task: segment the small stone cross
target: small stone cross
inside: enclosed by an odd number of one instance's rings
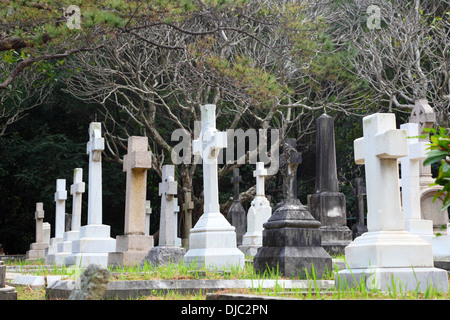
[[[190,231],[192,228],[192,211],[194,208],[194,203],[191,199],[191,192],[186,192],[185,194],[185,198],[184,202],[182,206],[185,216],[184,233],[185,237],[186,247],[189,247],[189,237]]]
[[[231,183],[233,183],[234,187],[234,201],[239,201],[239,184],[241,180],[242,182],[242,176],[239,175],[239,168],[234,168],[233,171],[233,176],[231,179]]]
[[[163,165],[162,170],[162,181],[159,185],[159,194],[161,197],[161,207],[159,245],[162,246],[175,246],[175,240],[173,236],[174,218],[174,209],[175,205],[174,201],[174,197],[177,193],[177,183],[175,180],[174,165]]]
[[[286,138],[283,147],[283,152],[282,159],[284,163],[282,171],[283,175],[283,190],[286,200],[297,199],[297,179],[296,174],[298,165],[302,163],[302,154],[296,150],[296,138]]]
[[[43,242],[43,222],[44,216],[43,203],[41,202],[37,202],[36,205],[35,217],[36,221],[36,242],[39,243]]]
[[[268,175],[267,169],[264,168],[264,162],[257,162],[256,165],[256,169],[257,170],[253,171],[253,176],[256,177],[256,196],[265,196],[265,181],[264,183],[265,178],[264,177]]]
[[[151,219],[150,218],[152,211],[151,205],[151,201],[149,200],[146,201],[145,212],[146,219],[145,222],[145,235],[149,235],[150,233],[150,223]]]
[[[357,207],[357,213],[358,225],[363,226],[364,226],[364,200],[363,196],[366,195],[366,191],[364,186],[363,183],[363,179],[361,178],[356,178],[355,181],[355,186],[352,193],[357,199],[357,204],[356,209]]]

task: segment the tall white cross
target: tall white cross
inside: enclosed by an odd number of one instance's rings
[[[76,231],[80,229],[81,223],[82,199],[82,195],[85,191],[85,184],[82,180],[82,176],[83,170],[82,168],[75,168],[74,171],[73,183],[70,188],[70,193],[73,198],[72,213],[72,223],[71,230]]]
[[[216,213],[220,212],[218,196],[218,189],[217,158],[221,149],[226,148],[227,144],[227,136],[226,132],[218,132],[216,128],[216,120],[215,115],[216,105],[209,104],[201,106],[201,116],[202,128],[198,139],[193,141],[193,151],[194,155],[201,155],[203,162],[204,201],[204,212],[208,213],[212,212]]]
[[[65,230],[65,201],[67,198],[66,183],[66,179],[57,179],[56,184],[56,191],[54,197],[56,203],[56,207],[55,214],[56,212],[55,225],[55,238],[62,238]]]
[[[363,118],[363,138],[356,139],[354,142],[354,155],[356,164],[365,164],[366,185],[368,213],[367,216],[367,226],[369,231],[395,231],[404,230],[404,223],[403,214],[401,209],[399,183],[398,163],[397,159],[408,155],[408,146],[405,130],[396,129],[395,115],[387,113],[377,113]]]
[[[89,135],[90,139],[87,144],[87,153],[89,156],[89,170],[88,193],[88,224],[102,224],[102,170],[101,155],[104,148],[104,138],[101,137],[101,122],[91,122],[89,128]]]
[[[264,162],[257,162],[256,165],[256,169],[257,170],[253,171],[253,176],[256,177],[256,196],[264,196],[265,194],[265,179],[264,177],[268,175],[267,171],[268,170],[264,168]]]
[[[151,151],[148,151],[148,137],[138,136],[132,136],[128,138],[128,154],[124,155],[123,162],[123,171],[126,172],[126,192],[125,215],[125,224],[124,231],[126,235],[134,234],[139,235],[145,235],[145,213],[147,182],[147,170],[151,168],[152,160],[152,155]]]
[[[177,183],[175,179],[174,165],[163,165],[162,170],[162,181],[159,185],[159,194],[161,197],[160,227],[159,242],[159,246],[175,246],[175,238],[173,237],[174,215],[174,197],[177,193]]]

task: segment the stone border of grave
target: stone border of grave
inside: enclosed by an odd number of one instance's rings
[[[295,289],[308,289],[311,284],[311,280],[275,280],[271,279],[259,280],[244,279],[222,280],[203,279],[199,280],[148,280],[110,281],[102,299],[130,299],[142,296],[154,295],[158,293],[166,293],[170,291],[174,291],[185,294],[194,293],[201,291],[205,293],[212,293],[228,289],[250,289],[255,288],[268,289],[273,288],[277,285],[287,291]],[[67,280],[57,280],[46,288],[46,295],[48,299],[68,299],[75,285],[75,281]],[[335,280],[316,280],[314,284],[315,288],[326,289],[334,289],[335,285]]]

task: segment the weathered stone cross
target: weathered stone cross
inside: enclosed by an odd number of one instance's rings
[[[55,238],[62,238],[65,230],[65,201],[67,198],[66,183],[66,179],[57,179],[56,184],[56,190],[55,194],[54,199],[56,203],[56,207],[55,214],[56,212],[55,225],[56,225],[55,230]]]
[[[302,154],[296,150],[296,138],[288,138],[284,140],[283,149],[283,156],[285,164],[283,170],[283,192],[286,200],[293,200],[297,199],[297,179],[296,174],[298,165],[302,163]]]
[[[89,135],[90,139],[87,143],[87,153],[89,156],[89,169],[88,192],[88,224],[95,224],[102,225],[102,170],[101,155],[104,148],[104,138],[101,137],[101,122],[91,122],[89,128]]]
[[[365,166],[368,211],[367,218],[367,226],[369,231],[395,231],[404,230],[404,225],[403,214],[401,209],[399,187],[399,176],[397,159],[408,155],[408,147],[405,130],[396,129],[395,115],[387,113],[377,113],[363,118],[363,138],[359,138],[354,141],[354,155],[356,164],[364,164]]]
[[[35,217],[36,221],[36,243],[40,243],[44,242],[43,237],[43,222],[44,216],[43,203],[41,202],[37,202],[36,205]]]
[[[192,211],[194,208],[194,203],[191,199],[191,192],[186,192],[185,194],[185,198],[184,202],[182,206],[185,216],[184,232],[185,236],[186,247],[189,247],[189,237],[190,231],[192,228]]]
[[[233,183],[234,189],[234,201],[239,201],[239,184],[242,180],[242,176],[239,175],[239,168],[234,168],[233,171],[233,176],[231,179],[231,183]]]
[[[125,215],[125,227],[124,229],[125,235],[145,235],[145,213],[147,182],[147,170],[151,168],[152,160],[152,155],[151,151],[148,151],[148,137],[138,136],[132,136],[128,138],[128,154],[124,155],[123,164],[123,171],[126,172],[126,192]]]
[[[177,193],[177,183],[175,180],[174,165],[162,165],[162,181],[159,185],[159,194],[161,197],[160,227],[159,242],[159,246],[175,246],[175,240],[173,236],[174,232],[173,230],[174,226],[174,197]]]

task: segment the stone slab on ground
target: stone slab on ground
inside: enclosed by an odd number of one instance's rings
[[[32,288],[38,288],[45,287],[50,285],[54,282],[58,280],[61,280],[62,277],[59,275],[49,275],[45,276],[29,275],[19,275],[15,277],[14,278],[10,283],[11,286],[29,286]]]
[[[110,281],[103,297],[105,299],[125,299],[136,298],[140,296],[153,295],[163,292],[176,291],[179,293],[198,293],[200,290],[205,293],[218,291],[228,289],[249,289],[254,288],[269,289],[277,285],[285,290],[300,289],[308,289],[310,284],[307,280],[257,280],[247,279],[225,280],[198,279],[200,280],[146,280]],[[68,280],[60,280],[54,282],[45,289],[49,299],[68,299],[74,286],[75,282]],[[334,280],[316,280],[317,287],[323,289],[329,289],[334,288]]]
[[[207,293],[206,296],[206,300],[247,300],[245,301],[252,300],[302,300],[298,298],[283,297],[271,296],[260,295],[246,294],[223,294]]]

